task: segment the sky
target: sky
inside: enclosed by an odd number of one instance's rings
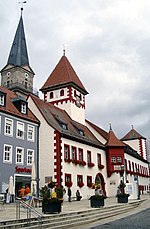
[[[64,47],[65,47],[67,57],[86,89],[89,93],[86,97],[86,118],[103,129],[109,132],[109,123],[111,123],[112,128],[118,138],[122,138],[127,132],[131,130],[131,126],[150,141],[150,43],[150,0],[54,0],[27,0],[27,4],[23,4],[23,19],[29,58],[30,65],[35,72],[34,83],[34,88],[40,89],[62,56]],[[0,59],[0,70],[6,65],[11,47],[19,20],[21,4],[15,0],[10,0],[4,1],[0,0],[0,48],[1,52]]]

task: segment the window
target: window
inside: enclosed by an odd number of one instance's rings
[[[118,163],[122,163],[122,158],[121,157],[117,157],[117,161]]]
[[[22,139],[24,138],[24,124],[23,123],[17,122],[17,130],[16,137]]]
[[[32,163],[34,160],[34,150],[28,149],[27,152],[27,165],[32,165]]]
[[[0,92],[0,105],[3,106],[4,106],[4,101],[5,97],[3,93],[2,95]]]
[[[27,140],[30,141],[34,141],[34,133],[35,131],[34,126],[28,125],[27,132]]]
[[[26,103],[23,103],[22,101],[21,106],[21,113],[26,114],[27,110],[27,108]]]
[[[78,129],[79,134],[82,136],[84,136],[84,131],[80,129]]]
[[[69,160],[70,158],[70,150],[69,145],[64,145],[64,158],[65,160]]]
[[[98,165],[101,165],[101,154],[98,153],[97,155]]]
[[[84,186],[83,180],[83,176],[81,175],[77,175],[77,186],[81,187],[80,188]]]
[[[87,185],[88,187],[92,187],[92,176],[87,176]]]
[[[50,92],[50,99],[54,98],[53,97],[53,92]]]
[[[77,156],[76,147],[72,147],[72,160],[76,160],[77,158]]]
[[[56,120],[61,127],[62,128],[65,130],[68,130],[68,124],[61,120],[57,117],[54,116]]]
[[[116,157],[111,157],[111,161],[112,163],[116,163]]]
[[[4,149],[3,160],[4,163],[12,163],[12,146],[10,145],[4,145]]]
[[[13,120],[5,118],[5,135],[13,136]]]
[[[87,163],[91,163],[91,151],[87,151]]]
[[[24,156],[24,152],[23,148],[21,148],[17,147],[16,150],[16,164],[23,164]]]
[[[72,186],[72,183],[71,174],[65,174],[65,186],[70,187]]]
[[[60,96],[64,96],[64,91],[63,88],[60,92]]]
[[[66,130],[67,130],[67,125],[63,123],[61,123],[61,127]]]
[[[79,160],[82,161],[83,161],[83,149],[79,148]]]

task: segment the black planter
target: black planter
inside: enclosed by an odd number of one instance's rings
[[[42,203],[42,211],[44,214],[47,213],[60,213],[61,211],[61,202],[45,202],[47,203]]]
[[[103,208],[104,204],[104,198],[100,199],[90,199],[91,207],[94,208],[98,208],[102,206]]]
[[[117,197],[118,203],[128,203],[128,195],[118,195]]]

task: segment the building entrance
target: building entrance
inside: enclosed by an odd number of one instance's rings
[[[31,183],[31,177],[27,176],[15,176],[15,196],[18,197],[19,197],[19,191],[24,185],[24,187],[28,186],[30,189]]]

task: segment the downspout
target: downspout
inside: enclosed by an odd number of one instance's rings
[[[37,128],[37,197],[39,197],[39,179],[40,181],[39,174],[39,125]]]

